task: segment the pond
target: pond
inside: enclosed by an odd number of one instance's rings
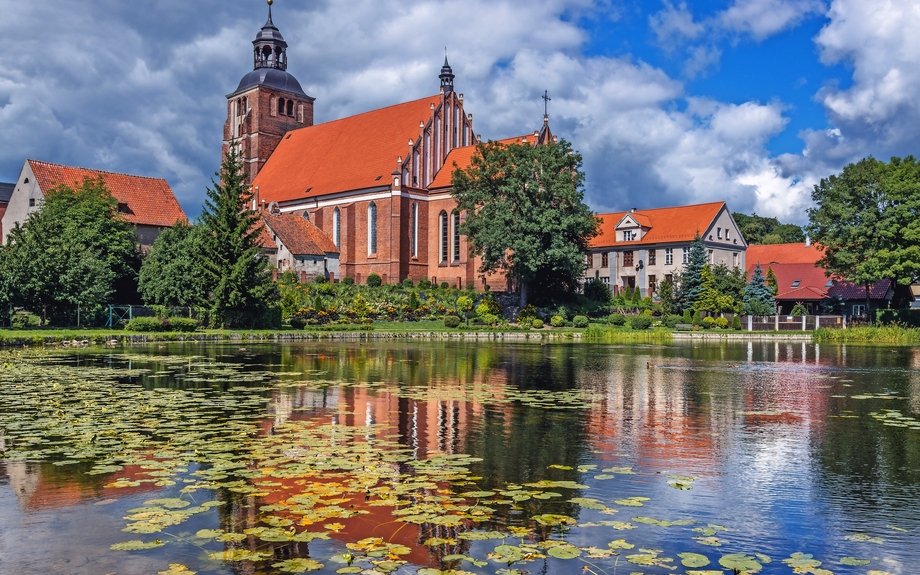
[[[773,343],[640,345],[515,344],[412,341],[248,346],[182,344],[122,349],[0,352],[0,573],[90,575],[346,573],[453,574],[714,574],[723,573],[904,574],[920,572],[920,349]]]

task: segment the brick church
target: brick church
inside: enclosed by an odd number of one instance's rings
[[[224,154],[235,144],[240,148],[249,182],[254,188],[254,203],[275,218],[296,218],[301,234],[314,227],[326,235],[338,253],[292,255],[294,250],[282,250],[285,239],[272,232],[283,227],[272,226],[269,235],[279,252],[290,255],[273,262],[279,270],[303,271],[299,266],[308,257],[325,259],[325,274],[334,278],[351,277],[362,284],[370,273],[379,274],[385,283],[397,283],[408,277],[417,282],[425,277],[433,282],[505,291],[511,287],[503,275],[484,278],[477,272],[481,262],[469,256],[466,238],[458,232],[465,213],[459,212],[450,193],[452,171],[468,167],[480,137],[474,133],[473,116],[464,110],[464,94],[454,91],[455,76],[446,58],[440,73],[440,91],[435,95],[320,124],[314,125],[314,98],[307,95],[288,69],[287,44],[273,21],[270,0],[268,20],[253,42],[253,71],[245,75],[236,90],[229,95],[223,145]],[[554,141],[546,115],[541,129],[530,134],[501,141],[537,145]]]

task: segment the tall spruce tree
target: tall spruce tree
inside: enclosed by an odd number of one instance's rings
[[[751,315],[763,316],[772,314],[775,309],[773,290],[768,286],[760,264],[757,264],[749,282],[745,285],[743,300],[745,312]]]
[[[689,255],[688,262],[685,266],[681,276],[682,280],[682,305],[684,309],[693,309],[694,304],[704,291],[702,273],[703,269],[707,264],[707,255],[705,246],[698,232],[691,245]]]
[[[508,145],[492,142],[478,145],[468,170],[454,170],[452,193],[460,209],[468,213],[459,230],[469,239],[471,255],[482,257],[481,274],[504,272],[517,281],[521,292],[521,306],[526,305],[531,287],[536,294],[546,297],[575,291],[584,272],[584,255],[588,250],[588,241],[597,234],[597,219],[583,200],[582,158],[564,141],[537,146],[516,144]]]
[[[252,190],[244,181],[243,164],[234,142],[223,161],[218,175],[219,181],[212,180],[200,219],[202,230],[201,246],[203,291],[210,310],[210,321],[212,326],[220,328],[247,327],[273,327],[270,311],[277,304],[278,292],[269,273],[267,260],[262,256],[257,240],[262,228],[262,223],[258,213],[251,209]]]

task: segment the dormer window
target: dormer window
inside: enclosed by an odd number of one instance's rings
[[[791,287],[794,288],[798,288],[801,284],[801,280],[794,280]]]
[[[832,288],[834,285],[834,281],[832,280],[828,280],[826,283],[825,287],[828,288]]]
[[[634,231],[623,231],[623,240],[624,242],[633,241],[636,239],[636,232]]]
[[[127,214],[130,213],[129,206],[125,203],[118,203],[118,212],[123,214]]]

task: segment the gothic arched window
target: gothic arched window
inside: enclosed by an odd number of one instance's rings
[[[456,211],[452,212],[453,236],[453,261],[458,262],[460,259],[460,213]]]
[[[285,114],[285,101],[283,98],[279,98],[278,103],[278,107],[277,112],[280,116]]]
[[[341,216],[340,209],[336,207],[333,212],[332,230],[333,240],[336,247],[340,249],[341,223]]]
[[[291,117],[295,116],[294,115],[294,102],[290,100],[287,103],[287,115]]]
[[[440,262],[447,263],[449,250],[448,244],[449,240],[448,219],[447,213],[445,211],[441,211],[439,215],[439,242]]]
[[[375,203],[371,202],[368,207],[368,254],[377,254],[377,207]]]
[[[411,209],[411,221],[410,225],[411,241],[411,253],[413,257],[418,257],[418,233],[419,227],[418,223],[419,207],[417,202],[413,202]]]

